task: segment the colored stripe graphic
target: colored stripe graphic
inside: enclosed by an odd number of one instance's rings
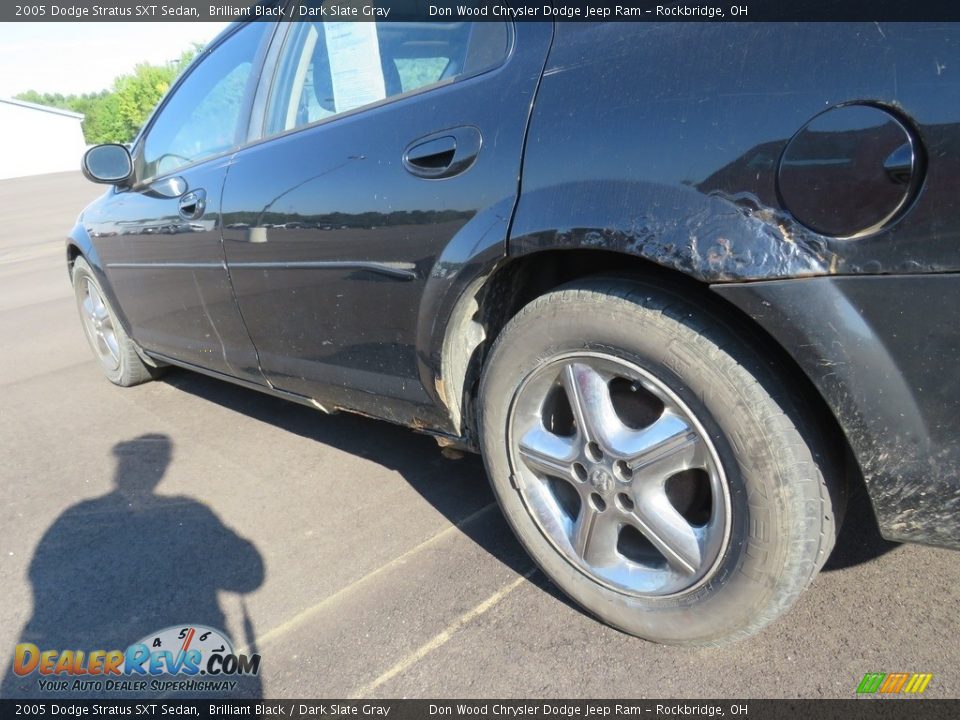
[[[904,689],[905,693],[919,694],[924,692],[927,686],[930,682],[932,678],[932,674],[928,673],[920,674],[914,673]]]
[[[924,692],[934,676],[929,673],[911,673],[901,672],[899,673],[866,673],[856,689],[856,694],[871,694],[875,693],[892,694],[904,693],[909,694],[920,694]]]
[[[856,693],[861,694],[876,693],[887,674],[883,673],[866,673],[861,682],[857,688]]]
[[[909,673],[890,673],[887,677],[883,684],[881,686],[879,692],[889,694],[895,694],[900,692],[909,677]]]

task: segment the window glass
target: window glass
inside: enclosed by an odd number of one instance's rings
[[[145,140],[143,158],[143,177],[148,178],[169,173],[182,166],[230,149],[236,144],[247,87],[259,43],[270,23],[257,22],[246,25],[225,40],[195,67],[169,100],[151,127]]]
[[[328,22],[301,22],[291,30],[279,62],[277,78],[268,111],[267,134],[282,132],[380,101],[386,98],[452,80],[461,75],[477,73],[499,64],[508,52],[509,31],[506,23]]]

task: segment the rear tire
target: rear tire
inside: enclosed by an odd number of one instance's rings
[[[141,357],[135,344],[122,327],[86,260],[79,256],[74,262],[71,276],[79,313],[86,337],[105,376],[114,384],[125,387],[134,386],[153,379],[162,374],[162,368],[149,366]]]
[[[481,448],[493,489],[515,533],[539,566],[566,594],[603,621],[629,633],[660,643],[715,645],[748,636],[785,612],[822,567],[834,545],[843,493],[840,480],[827,483],[821,469],[828,456],[804,410],[791,400],[787,386],[723,319],[689,297],[661,287],[618,278],[594,278],[550,291],[523,308],[499,334],[484,370],[480,391]]]

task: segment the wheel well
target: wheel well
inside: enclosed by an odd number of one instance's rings
[[[812,382],[788,353],[750,317],[718,295],[711,292],[708,286],[683,274],[637,257],[609,251],[590,249],[545,251],[516,258],[507,258],[476,287],[469,290],[455,309],[448,325],[443,357],[444,396],[455,422],[459,423],[462,434],[473,446],[477,446],[476,399],[483,367],[490,349],[504,326],[527,304],[547,292],[572,281],[596,275],[614,275],[641,280],[679,291],[686,297],[699,298],[753,349],[775,368],[777,373],[794,392],[795,398],[828,441],[837,438],[842,446],[833,448],[846,473],[852,472],[848,461],[852,454],[840,425]]]
[[[66,250],[68,273],[72,274],[73,265],[76,259],[82,255],[82,254],[78,247],[72,243],[68,243]]]

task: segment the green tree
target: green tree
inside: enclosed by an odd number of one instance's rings
[[[172,66],[157,66],[146,64],[140,64],[135,67],[133,74],[121,76],[115,80],[113,90],[116,100],[111,110],[117,114],[117,122],[113,129],[111,142],[129,142],[135,135],[152,110],[157,105],[169,88],[175,77],[175,71]]]
[[[132,73],[121,75],[114,79],[112,89],[99,92],[65,96],[60,93],[38,93],[32,89],[14,96],[23,101],[60,108],[84,114],[83,129],[86,142],[92,144],[113,142],[120,143],[129,143],[178,76],[202,49],[202,45],[195,44],[175,60],[161,65],[146,63],[137,64]]]

